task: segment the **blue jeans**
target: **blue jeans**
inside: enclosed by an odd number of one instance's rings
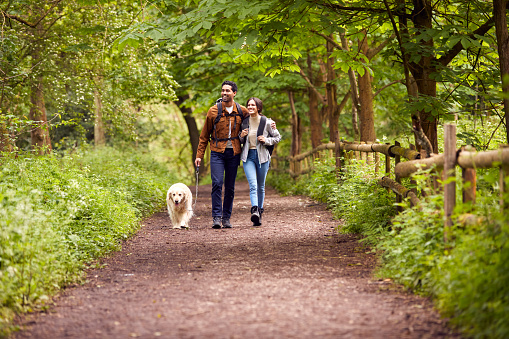
[[[224,219],[230,219],[232,212],[236,176],[238,167],[240,163],[240,154],[236,155],[235,156],[232,148],[226,148],[223,153],[211,151],[210,162],[212,185],[212,191],[211,195],[212,201],[212,217],[221,217]],[[223,182],[225,187],[224,196],[224,201],[222,205],[222,192]]]
[[[265,181],[269,167],[270,161],[268,161],[260,165],[256,149],[249,149],[247,160],[243,164],[244,171],[249,184],[251,206],[258,206],[259,208],[263,208],[264,199],[265,193]]]

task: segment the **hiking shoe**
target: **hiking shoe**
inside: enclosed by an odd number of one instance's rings
[[[253,222],[253,226],[259,226],[261,225],[260,218],[260,211],[258,207],[259,206],[253,206],[251,209],[251,221]]]
[[[221,218],[219,217],[213,217],[213,223],[212,228],[215,229],[220,229],[221,227]]]
[[[229,220],[230,219],[222,219],[222,222],[223,228],[232,228],[232,226]]]

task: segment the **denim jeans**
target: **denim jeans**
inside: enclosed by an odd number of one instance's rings
[[[263,208],[264,199],[265,193],[265,181],[266,177],[269,167],[270,161],[265,162],[260,165],[258,157],[257,149],[250,149],[246,160],[243,164],[244,171],[249,184],[251,206],[258,206],[259,208]]]
[[[212,191],[211,195],[212,201],[212,217],[221,217],[224,219],[230,219],[232,211],[234,197],[235,183],[238,167],[240,163],[240,154],[236,155],[235,156],[232,148],[226,148],[223,153],[211,151],[210,162],[212,185]],[[223,182],[224,184],[224,201],[222,205],[222,192]]]

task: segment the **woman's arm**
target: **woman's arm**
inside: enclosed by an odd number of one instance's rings
[[[278,130],[272,126],[273,122],[270,118],[266,124],[265,131],[267,132],[267,136],[265,138],[265,144],[268,145],[274,145],[280,142],[281,138],[281,136]]]

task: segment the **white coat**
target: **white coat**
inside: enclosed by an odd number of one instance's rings
[[[273,120],[268,117],[263,131],[263,135],[265,138],[265,145],[273,145],[277,144],[281,140],[281,136],[277,129],[272,129],[271,125]],[[257,143],[256,147],[258,155],[258,159],[260,164],[264,163],[270,160],[270,154],[266,147],[261,143],[257,139]],[[250,147],[249,139],[246,135],[246,137],[240,137],[241,144],[245,142],[241,154],[241,160],[246,163],[248,154]]]

